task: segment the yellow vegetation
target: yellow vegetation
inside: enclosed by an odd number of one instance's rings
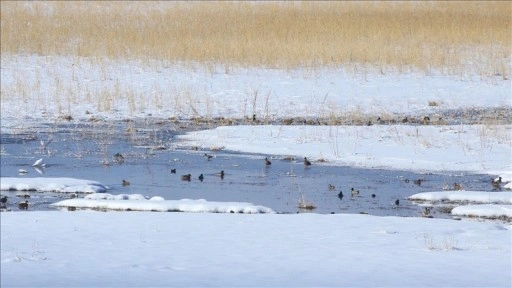
[[[157,59],[245,66],[261,66],[287,69],[299,67],[336,67],[342,65],[371,66],[383,69],[393,67],[401,70],[412,68],[427,72],[434,68],[450,74],[462,73],[468,69],[484,75],[506,74],[510,67],[512,2],[506,1],[490,2],[443,1],[393,2],[182,2],[82,1],[34,2],[1,1],[1,53],[34,53],[42,55],[62,55],[117,58],[145,60]]]

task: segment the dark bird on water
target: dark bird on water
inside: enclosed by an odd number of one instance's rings
[[[372,194],[371,197],[374,198],[377,196],[374,194]]]
[[[399,200],[398,198],[395,202],[395,205],[398,206],[399,206]]]
[[[129,186],[130,184],[130,182],[125,180],[122,180],[122,185],[125,186]]]
[[[1,203],[5,205],[7,202],[7,196],[2,196],[0,200]]]
[[[212,159],[213,157],[214,156],[205,153],[204,155],[208,161]]]
[[[224,178],[224,174],[225,176],[223,169],[220,173],[216,173],[215,176],[220,176],[222,180]]]
[[[268,166],[272,164],[271,161],[268,160],[268,158],[265,158],[265,165]]]
[[[185,174],[187,175],[182,175],[181,178],[181,180],[186,181],[191,181],[191,174]]]
[[[342,191],[340,189],[339,195],[338,193],[338,198],[342,199],[344,196]]]
[[[416,179],[418,180],[414,180],[414,184],[419,185],[417,186],[421,186],[421,183],[425,180],[421,179]]]
[[[28,210],[28,205],[29,207],[28,201],[24,201],[26,202],[22,202],[18,204],[19,209],[24,210]]]
[[[200,174],[198,178],[201,182],[203,182],[204,178],[203,174]]]
[[[171,174],[176,174],[176,169],[171,169]]]
[[[304,165],[306,166],[310,166],[311,164],[311,162],[306,159],[308,158],[304,157]]]
[[[502,178],[500,177],[497,178],[492,180],[491,182],[492,186],[496,189],[494,190],[501,190],[501,188]]]

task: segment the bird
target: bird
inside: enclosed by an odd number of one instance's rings
[[[414,180],[414,184],[419,185],[417,186],[421,186],[421,183],[425,180],[421,179],[416,179],[418,180]]]
[[[428,125],[430,122],[430,118],[428,116],[424,116],[426,117],[423,117],[422,122],[421,120],[422,125]]]
[[[340,189],[339,195],[338,193],[338,198],[342,199],[344,196],[342,191]]]
[[[359,190],[355,190],[354,188],[351,188],[351,192],[352,196],[360,195],[358,194],[360,193]]]
[[[498,177],[492,180],[492,184],[493,183],[501,184],[502,182],[502,177],[500,177],[502,176]]]
[[[268,158],[265,158],[265,164],[266,166],[270,166],[272,164],[271,161],[268,160]]]
[[[328,184],[328,190],[331,191],[335,190],[336,189],[335,185],[331,184]]]
[[[5,205],[6,204],[8,199],[7,200],[7,196],[2,196],[0,200],[0,203],[1,201],[2,205]]]
[[[122,180],[122,185],[125,186],[129,186],[130,184],[130,182],[125,180]]]
[[[306,159],[308,158],[304,157],[304,165],[306,166],[310,166],[311,164],[311,162]]]
[[[374,198],[376,197],[376,194],[372,194],[371,197]]]
[[[114,157],[114,162],[121,163],[123,163],[125,158],[124,157],[122,154],[118,153],[116,153],[115,155],[114,153],[113,159]]]
[[[19,209],[24,210],[28,210],[28,202],[27,200],[24,202],[22,202],[18,204]]]
[[[19,169],[18,172],[20,175],[23,175],[28,173],[28,171],[24,169]]]
[[[171,174],[176,174],[176,169],[174,168],[175,169],[171,169]]]
[[[200,174],[198,178],[201,182],[203,182],[204,178],[203,174]]]
[[[220,176],[221,178],[222,179],[223,179],[225,174],[223,170],[220,172],[215,174],[215,176]]]
[[[38,159],[37,162],[36,160],[32,166],[33,167],[43,167],[46,165],[44,164],[43,163],[43,158],[40,158],[42,159]]]
[[[181,180],[185,181],[189,181],[190,183],[191,179],[191,174],[185,174],[187,175],[183,175],[181,176]]]
[[[428,207],[424,207],[424,209],[422,213],[422,216],[425,217],[429,217],[430,215],[430,208]]]
[[[462,185],[459,183],[454,183],[453,185],[453,189],[456,190],[462,190]]]
[[[204,155],[208,161],[212,159],[213,157],[214,156],[205,153]]]
[[[501,184],[500,186],[501,180],[501,176],[498,180],[498,181],[493,180],[491,183],[492,185],[495,189],[495,190],[497,189],[501,190]]]
[[[398,198],[395,202],[395,205],[398,206],[399,206],[399,200]]]

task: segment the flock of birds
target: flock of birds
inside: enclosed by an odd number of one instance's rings
[[[193,179],[191,174],[184,174],[180,176],[180,180],[189,182]],[[225,174],[224,170],[223,170],[219,172],[212,175],[219,177],[223,180],[225,176]],[[304,157],[303,162],[304,166],[306,167],[311,166],[311,162],[306,158],[308,157]],[[204,156],[207,160],[208,161],[212,160],[215,156],[205,153]],[[265,166],[269,166],[273,163],[266,157],[264,161]],[[125,187],[130,185],[129,181],[123,179],[121,184]],[[204,174],[200,174],[197,179],[201,182],[203,182],[205,178]],[[121,160],[122,155],[118,153],[113,156]],[[171,174],[176,174],[176,168],[172,168],[174,169],[171,169]],[[122,160],[124,160],[123,156]]]
[[[502,177],[498,177],[490,181],[494,191],[499,190],[501,191]],[[26,200],[17,204],[20,210],[28,210],[29,206],[29,202]],[[42,158],[34,162],[33,167],[41,168],[47,166],[45,165]],[[0,204],[2,208],[7,207],[8,197],[3,195],[0,199]],[[124,157],[121,153],[114,154],[114,160],[120,163],[124,162]],[[192,174],[184,174],[179,178],[183,181],[192,181]],[[356,197],[360,195],[360,191],[353,188],[352,187],[350,192],[352,197]],[[424,206],[423,216],[430,217],[430,208]],[[459,183],[453,183],[453,190],[462,190],[462,185]],[[303,163],[306,168],[313,164],[304,156]],[[224,180],[225,173],[224,170],[214,174]],[[412,181],[413,183],[420,186],[425,179],[417,179]],[[267,166],[273,165],[267,156],[264,160],[264,165]],[[121,183],[123,187],[129,186],[131,183],[128,181],[123,179]],[[337,190],[334,184],[328,184],[328,190],[330,191]],[[215,157],[205,153],[204,155],[208,162]],[[205,176],[201,173],[198,177],[199,181],[203,182]],[[341,189],[338,194],[338,198],[343,199],[344,195]],[[400,200],[396,199],[394,203],[396,206],[400,206]],[[20,169],[18,173],[22,174],[26,173],[26,170]],[[171,169],[171,174],[176,174],[176,168]],[[376,194],[371,194],[372,199],[376,197]],[[408,183],[408,179],[403,180]]]

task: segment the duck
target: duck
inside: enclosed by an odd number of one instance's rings
[[[174,168],[175,169],[171,169],[171,174],[176,174],[176,169]]]
[[[399,200],[398,198],[395,202],[395,205],[398,206],[399,206]]]
[[[209,162],[213,157],[214,156],[205,153],[204,155]]]
[[[359,195],[360,191],[359,193],[359,190],[355,190],[354,188],[351,188],[351,192],[352,196],[356,196]]]
[[[270,166],[272,164],[271,161],[268,160],[268,158],[265,158],[265,164],[266,166]]]
[[[459,183],[454,183],[453,185],[453,189],[456,190],[462,190],[462,185]]]
[[[29,204],[27,200],[24,202],[22,202],[18,204],[19,209],[24,210],[28,210],[28,208]]]
[[[190,183],[191,179],[191,174],[187,174],[185,175],[181,175],[181,180],[185,181],[189,181]]]
[[[200,174],[198,178],[201,182],[203,182],[204,178],[203,174]]]
[[[416,179],[418,180],[414,180],[414,184],[419,185],[417,186],[421,186],[421,183],[425,180],[421,179]]]
[[[223,179],[225,174],[224,173],[223,169],[221,172],[215,174],[215,176],[218,176],[222,178],[220,179]]]
[[[0,202],[3,204],[1,205],[6,205],[8,198],[7,200],[7,196],[2,196],[0,200]]]
[[[331,191],[335,190],[336,189],[335,185],[331,184],[328,184],[328,190]]]
[[[428,125],[430,122],[430,118],[428,116],[424,116],[426,117],[423,117],[422,122],[421,120],[422,125]]]
[[[122,184],[125,188],[125,186],[129,186],[130,184],[130,182],[123,179],[122,182]]]
[[[492,184],[493,183],[501,184],[502,182],[502,177],[500,177],[502,176],[498,177],[492,180]]]
[[[372,194],[371,197],[374,198],[376,197],[376,194]]]
[[[114,162],[116,162],[120,163],[124,162],[124,158],[125,159],[123,155],[121,153],[117,153],[113,156],[114,158]]]
[[[424,207],[424,209],[422,213],[422,216],[425,217],[430,217],[430,211],[431,211],[429,207]]]
[[[338,198],[342,199],[344,196],[342,191],[340,189],[339,195],[338,193]]]
[[[305,166],[310,166],[311,164],[311,162],[306,159],[308,158],[304,157],[304,161],[303,161]]]

